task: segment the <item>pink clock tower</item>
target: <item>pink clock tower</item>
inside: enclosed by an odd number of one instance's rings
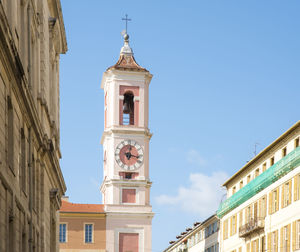
[[[124,45],[121,50],[119,59],[116,64],[106,70],[103,75],[101,87],[104,91],[105,99],[105,122],[104,130],[101,141],[103,145],[104,159],[104,171],[103,182],[101,186],[102,197],[106,215],[106,247],[108,252],[145,252],[151,251],[151,239],[152,219],[154,215],[150,202],[150,192],[151,184],[149,176],[149,142],[152,135],[148,129],[149,105],[149,86],[152,76],[149,71],[138,65],[134,58],[132,50],[129,45],[129,37],[126,33],[124,36]]]

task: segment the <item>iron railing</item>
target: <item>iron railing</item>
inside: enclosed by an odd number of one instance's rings
[[[244,237],[255,231],[257,231],[261,229],[264,229],[264,218],[260,217],[256,217],[258,218],[252,218],[245,224],[240,227],[239,228],[239,237]]]

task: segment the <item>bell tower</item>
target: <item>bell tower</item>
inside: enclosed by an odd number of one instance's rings
[[[129,45],[129,36],[126,32],[124,35],[124,45],[121,49],[120,55],[116,64],[110,67],[104,72],[102,80],[101,87],[104,91],[105,99],[105,107],[104,130],[101,141],[103,148],[104,161],[103,170],[103,181],[101,187],[102,199],[107,214],[106,221],[106,243],[107,251],[112,252],[142,252],[151,251],[151,229],[153,213],[150,203],[150,192],[151,184],[149,174],[149,142],[152,135],[148,129],[149,105],[149,86],[152,76],[149,71],[137,64],[133,55],[133,52]]]

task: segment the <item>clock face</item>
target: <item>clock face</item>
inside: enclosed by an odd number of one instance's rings
[[[142,148],[136,141],[132,140],[124,140],[116,147],[115,154],[115,159],[119,166],[125,170],[129,171],[138,169],[142,164],[143,162],[143,150]]]

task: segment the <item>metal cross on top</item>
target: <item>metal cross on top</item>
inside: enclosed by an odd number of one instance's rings
[[[127,27],[128,21],[131,21],[131,19],[129,19],[127,14],[124,16],[126,17],[121,19],[124,20],[126,23],[126,31],[125,29],[127,35]]]

